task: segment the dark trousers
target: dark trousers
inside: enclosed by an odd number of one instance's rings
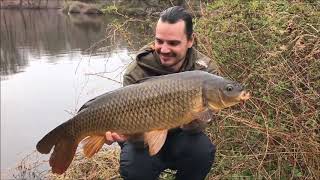
[[[209,139],[203,132],[192,134],[179,129],[169,133],[165,143],[159,153],[154,156],[149,156],[147,148],[139,148],[135,145],[129,142],[123,143],[120,158],[120,175],[126,180],[152,180],[157,179],[162,171],[168,168],[175,170],[177,170],[176,179],[179,180],[203,180],[210,170],[214,160],[215,154],[215,146],[211,143]]]

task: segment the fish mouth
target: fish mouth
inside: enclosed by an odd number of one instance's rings
[[[239,97],[241,105],[242,103],[243,105],[245,101],[249,99],[250,99],[251,96],[249,92],[245,91],[242,91]]]

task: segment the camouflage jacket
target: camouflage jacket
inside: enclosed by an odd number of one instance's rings
[[[147,45],[139,51],[137,55],[135,60],[129,65],[124,75],[123,80],[123,86],[125,86],[136,83],[138,81],[144,78],[152,76],[156,76],[169,74],[174,73],[160,63],[159,55],[155,51],[153,45]],[[186,59],[183,64],[179,72],[195,70],[201,70],[206,71],[210,73],[217,74],[218,70],[216,63],[212,60],[194,48],[189,48],[187,52]]]

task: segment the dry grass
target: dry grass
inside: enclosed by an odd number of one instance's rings
[[[111,179],[115,180],[120,178],[118,173],[119,165],[119,158],[120,152],[119,148],[105,148],[98,152],[94,157],[89,159],[84,157],[82,152],[78,152],[75,157],[72,163],[64,175],[59,176],[54,174],[48,174],[47,178],[52,179],[60,180],[75,179]]]
[[[120,146],[110,146],[109,147],[105,147],[96,154],[90,159],[86,158],[80,148],[78,150],[70,166],[63,175],[52,174],[50,168],[48,171],[48,162],[47,158],[42,157],[35,151],[28,155],[20,161],[16,168],[11,170],[8,174],[13,174],[13,179],[36,179],[65,180],[75,180],[73,179],[82,180],[120,180],[122,179],[119,173]],[[174,179],[175,172],[168,169],[163,172],[160,176],[160,180],[167,180]]]
[[[101,150],[90,159],[84,157],[83,152],[79,149],[75,156],[75,157],[67,171],[62,175],[51,174],[51,170],[48,170],[48,160],[40,160],[40,155],[36,152],[34,152],[24,158],[11,173],[14,174],[13,179],[43,179],[66,180],[77,179],[81,180],[88,179],[104,179],[113,180],[120,179],[120,176],[118,172],[119,166],[119,162],[120,148],[112,146],[108,148],[104,148]]]

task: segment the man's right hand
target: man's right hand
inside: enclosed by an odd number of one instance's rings
[[[110,145],[114,142],[123,142],[127,140],[127,137],[123,136],[125,135],[120,135],[116,133],[113,133],[109,131],[108,130],[105,134],[106,144]]]

